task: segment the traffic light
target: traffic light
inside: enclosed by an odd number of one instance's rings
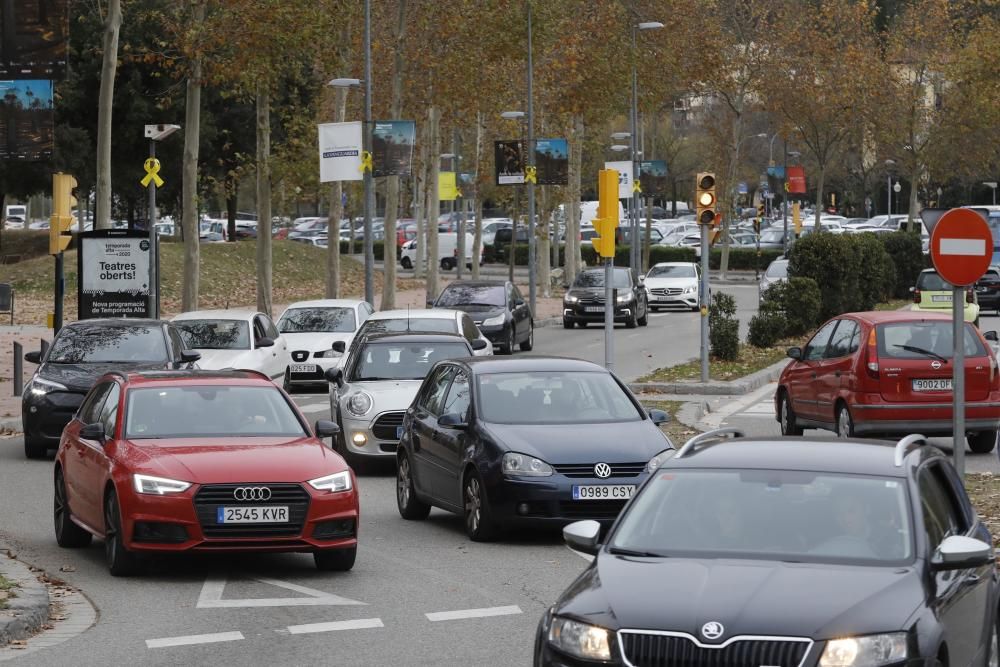
[[[715,243],[721,238],[722,232],[722,218],[721,214],[716,214],[711,223],[712,225],[708,231],[709,247],[714,247]]]
[[[77,186],[77,181],[72,175],[57,173],[53,175],[52,197],[53,201],[52,215],[50,219],[50,225],[49,254],[56,255],[63,252],[68,246],[72,238],[69,231],[74,221],[71,212],[76,200],[71,193]]]
[[[696,179],[696,203],[697,223],[705,225],[709,225],[714,223],[716,215],[717,201],[715,188],[716,182],[714,173],[698,173]]]
[[[754,227],[755,233],[759,234],[761,229],[763,220],[765,216],[765,207],[763,203],[757,205],[757,213],[754,222]]]
[[[599,256],[605,258],[613,258],[615,254],[615,237],[617,228],[619,224],[618,209],[619,175],[617,170],[607,169],[600,170],[598,183],[599,197],[597,215],[592,223],[597,234],[592,241],[592,245]]]

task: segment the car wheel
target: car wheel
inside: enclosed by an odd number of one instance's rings
[[[648,320],[649,310],[648,306],[644,309],[644,313],[641,318],[637,320],[639,326],[648,326]]]
[[[847,405],[841,405],[837,413],[837,433],[838,437],[847,439],[855,437],[855,433],[852,419]]]
[[[994,450],[996,443],[998,431],[983,431],[970,434],[966,437],[970,448],[974,453],[981,454],[988,453]]]
[[[633,311],[630,315],[626,322],[626,327],[630,329],[634,329],[638,326],[638,322],[636,313],[634,308]]]
[[[357,546],[347,548],[343,548],[331,549],[314,552],[314,561],[316,568],[322,571],[348,571],[352,569],[356,560]]]
[[[795,416],[791,406],[790,400],[787,394],[783,392],[779,400],[779,418],[782,436],[799,436],[803,434],[803,429],[797,425]]]
[[[399,456],[397,463],[396,477],[397,487],[397,506],[401,517],[407,520],[424,520],[428,515],[431,507],[417,498],[412,477],[412,470],[408,456],[404,453]]]
[[[34,438],[25,433],[23,437],[24,451],[25,457],[29,459],[41,459],[46,457],[48,450],[48,445],[43,440]]]
[[[402,257],[401,264],[404,269],[408,270],[412,269],[413,265],[409,257]]]
[[[61,469],[57,469],[55,473],[53,510],[54,526],[57,543],[62,548],[77,548],[84,547],[90,544],[92,540],[92,534],[80,527],[71,520],[67,499],[63,474]]]
[[[520,343],[520,347],[521,351],[531,351],[533,348],[533,330],[534,332],[533,322],[529,321],[529,332],[528,336],[526,340]]]
[[[585,329],[588,327],[588,323],[584,321],[578,321],[580,322],[576,322],[577,327],[582,328],[580,329]]]
[[[564,318],[563,319],[563,325],[565,329],[573,329],[574,327],[574,322],[571,320]]]
[[[138,556],[125,547],[122,532],[122,525],[120,507],[116,493],[112,490],[106,494],[104,506],[105,532],[105,555],[108,568],[111,575],[117,577],[129,576],[137,571],[139,563]]]
[[[700,310],[700,306],[698,305],[696,305],[691,307],[692,312],[699,312]]]
[[[492,520],[485,497],[485,492],[477,472],[470,471],[466,476],[463,486],[464,521],[467,534],[471,540],[479,542],[491,541],[496,536],[496,528]]]
[[[501,353],[505,355],[513,355],[515,345],[514,326],[512,322],[507,336],[507,340],[501,348]]]

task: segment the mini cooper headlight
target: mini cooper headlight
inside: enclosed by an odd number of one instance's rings
[[[357,416],[363,416],[371,410],[373,403],[372,397],[367,393],[359,391],[353,394],[348,398],[347,403],[348,411]]]
[[[315,489],[321,491],[340,492],[351,490],[352,486],[350,471],[343,471],[312,480],[307,483]]]
[[[192,484],[182,481],[139,474],[134,474],[133,479],[135,491],[140,494],[161,495],[180,493],[188,489]]]
[[[611,657],[610,644],[610,633],[607,629],[559,617],[554,617],[549,629],[548,640],[556,648],[572,656],[584,659],[609,661]]]
[[[674,449],[670,449],[662,451],[650,459],[646,466],[646,472],[651,474],[661,466],[669,457],[675,453]]]
[[[551,476],[553,471],[550,465],[540,459],[523,454],[514,452],[508,452],[503,455],[502,460],[502,469],[505,474],[524,476]]]
[[[905,632],[893,633],[836,639],[828,641],[819,663],[820,667],[876,667],[905,660],[908,655],[907,636]]]

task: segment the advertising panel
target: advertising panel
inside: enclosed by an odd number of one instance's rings
[[[151,259],[149,237],[146,233],[113,229],[84,232],[79,235],[78,274],[79,319],[87,319],[109,317],[150,317],[149,263]]]

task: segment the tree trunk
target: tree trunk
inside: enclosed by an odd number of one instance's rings
[[[258,223],[256,246],[257,276],[257,310],[270,316],[272,311],[271,194],[270,171],[270,140],[269,95],[263,83],[258,81],[256,95],[257,172],[256,184]]]
[[[420,147],[416,172],[416,184],[414,190],[415,209],[414,214],[416,226],[416,243],[414,257],[414,276],[417,280],[424,276],[426,246],[425,223],[425,214],[427,207],[428,149],[428,128],[419,126],[417,140]]]
[[[537,238],[537,280],[540,285],[543,297],[547,298],[551,296],[551,255],[550,248],[552,241],[550,233],[551,217],[548,210],[548,187],[539,187],[539,194],[540,205],[538,209],[538,222],[536,226]],[[558,245],[557,238],[554,245]]]
[[[918,187],[920,171],[919,166],[911,175],[910,182],[908,217],[908,227],[911,231],[920,229],[920,226],[915,224],[920,218],[920,207],[918,197]]]
[[[580,197],[582,172],[582,160],[584,129],[583,118],[579,115],[575,115],[572,120],[572,124],[570,132],[567,198],[565,205],[566,242],[564,280],[565,285],[571,285],[580,269],[582,262],[580,250]]]
[[[199,174],[198,169],[200,134],[200,117],[202,58],[197,54],[190,63],[191,68],[186,85],[186,104],[182,174],[182,226],[185,227],[184,248],[182,300],[182,312],[198,310],[200,258],[200,222],[198,214],[198,188]],[[205,2],[198,2],[192,6],[192,17],[195,30],[199,30],[205,19]]]
[[[719,209],[723,213],[722,238],[722,249],[720,265],[720,270],[723,281],[727,277],[729,254],[729,231],[731,223],[730,218],[736,213],[737,207],[736,180],[742,129],[743,115],[737,110],[733,128],[733,149],[730,155],[730,163],[728,169],[728,177],[726,183],[726,196],[721,200],[726,208]]]
[[[473,190],[474,212],[474,239],[473,243],[471,276],[473,280],[478,280],[480,276],[480,259],[482,247],[482,204],[479,187],[480,165],[483,149],[484,121],[482,112],[477,112],[476,130],[475,167],[473,177]]]
[[[440,203],[438,182],[440,169],[441,138],[440,133],[440,110],[434,106],[428,108],[429,131],[430,175],[427,186],[429,190],[427,218],[427,265],[426,296],[428,300],[436,298],[439,286],[438,227],[437,220],[439,215]]]
[[[96,213],[94,223],[94,229],[111,229],[111,163],[112,111],[117,62],[119,34],[122,21],[121,0],[109,0],[104,30],[103,51],[98,107],[96,186]]]
[[[333,193],[328,216],[328,231],[327,270],[325,296],[332,299],[340,297],[341,262],[340,251],[340,225],[344,215],[344,208],[343,200],[344,188],[342,180],[333,183]],[[336,122],[343,122],[346,115],[346,108],[348,89],[344,87],[336,88],[335,113]],[[353,226],[349,228],[353,236]]]
[[[386,190],[386,201],[384,223],[384,248],[383,269],[384,279],[381,310],[390,310],[395,308],[396,269],[396,223],[399,205],[400,176],[395,175],[387,177]],[[406,26],[406,0],[398,0],[397,19],[395,34],[394,58],[390,114],[393,120],[401,115],[404,70],[403,49]]]
[[[825,164],[820,163],[818,171],[814,221],[814,231],[817,232],[821,231],[820,220],[823,210],[823,193],[825,182]]]

